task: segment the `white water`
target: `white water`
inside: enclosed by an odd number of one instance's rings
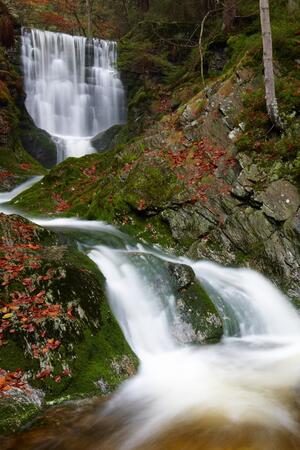
[[[182,346],[174,340],[171,320],[176,314],[172,297],[167,286],[157,292],[153,291],[153,279],[145,277],[131,259],[132,249],[127,253],[97,247],[89,254],[106,277],[108,293],[113,310],[130,344],[141,360],[138,375],[123,386],[110,402],[106,413],[122,414],[126,423],[125,430],[121,430],[116,442],[122,442],[117,448],[132,449],[171,426],[175,427],[179,424],[202,420],[208,417],[222,417],[232,423],[256,424],[273,428],[281,428],[297,435],[298,431],[296,416],[287,399],[300,384],[300,319],[296,311],[273,285],[261,275],[251,270],[227,269],[212,263],[186,261],[194,270],[199,280],[207,286],[213,286],[213,297],[221,315],[228,335],[230,328],[227,322],[235,324],[240,337],[226,338],[219,345],[198,347]],[[230,317],[223,314],[226,307],[230,310]],[[156,281],[161,282],[157,266]],[[142,257],[147,265],[144,255],[146,251],[142,250]],[[290,394],[282,395],[283,391]]]
[[[124,450],[132,449],[171,427],[212,418],[221,419],[233,424],[255,424],[272,429],[284,429],[295,435],[299,434],[296,413],[290,401],[295,395],[295,390],[300,387],[300,320],[296,311],[276,287],[261,275],[248,269],[230,269],[205,261],[196,262],[163,254],[157,250],[148,250],[142,246],[128,247],[125,242],[125,248],[118,250],[95,244],[89,255],[106,277],[107,291],[113,311],[120,324],[126,338],[141,361],[138,374],[122,386],[109,403],[105,414],[121,416],[127,424],[112,439],[116,448]],[[162,279],[160,259],[190,265],[197,277],[208,289],[222,317],[226,336],[219,345],[199,347],[183,346],[175,340],[173,327],[176,310],[168,278]],[[78,227],[80,222],[70,219],[58,219],[64,221],[66,228]],[[44,226],[57,227],[55,221],[44,222]],[[237,333],[237,337],[229,337],[231,331]],[[153,263],[153,257],[157,257],[157,264]],[[88,227],[97,226],[93,221]]]
[[[0,205],[10,201],[23,192],[28,189],[42,179],[41,175],[36,177],[33,177],[29,179],[24,183],[21,184],[16,187],[11,191],[2,193],[0,193]]]
[[[113,448],[125,450],[133,449],[172,426],[176,427],[190,422],[199,423],[208,418],[235,424],[252,424],[265,427],[269,430],[285,430],[298,437],[299,427],[295,402],[300,384],[300,320],[296,311],[285,297],[267,280],[261,275],[248,269],[228,269],[209,262],[184,260],[160,252],[156,249],[149,250],[140,246],[128,246],[125,236],[112,227],[101,222],[89,222],[72,219],[37,220],[42,226],[62,230],[97,231],[123,239],[123,247],[119,250],[100,244],[81,242],[89,248],[89,255],[95,262],[106,278],[108,296],[114,313],[129,343],[140,359],[139,373],[124,384],[109,402],[104,414],[121,416],[125,424],[112,439]],[[161,269],[161,259],[190,265],[197,277],[209,291],[222,317],[226,336],[221,343],[213,346],[190,347],[178,343],[174,337],[173,326],[176,310],[169,280]],[[229,338],[231,332],[236,335]]]
[[[22,55],[26,97],[26,107],[38,127],[43,129],[52,135],[58,149],[58,163],[71,155],[77,157],[94,152],[91,142],[92,137],[116,124],[124,123],[125,117],[125,102],[123,86],[116,68],[117,54],[117,46],[115,42],[56,33],[47,31],[22,29]]]

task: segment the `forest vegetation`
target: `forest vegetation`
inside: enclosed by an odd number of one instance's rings
[[[94,258],[90,258],[98,244],[124,251],[135,261],[141,246],[148,255],[155,288],[168,276],[177,311],[189,331],[186,343],[196,345],[219,343],[227,324],[207,285],[200,283],[194,266],[183,261],[209,260],[227,267],[254,269],[266,276],[287,295],[295,308],[300,309],[300,0],[292,0],[1,0],[0,5],[0,393],[0,434],[9,435],[35,419],[44,407],[68,400],[111,394],[125,379],[135,377],[139,356],[123,328],[115,309],[108,305],[107,276]],[[28,107],[29,90],[23,63],[26,45],[31,45],[31,57],[40,43],[30,38],[33,29],[86,38],[76,46],[84,45],[85,65],[81,71],[87,81],[103,63],[101,57],[89,77],[90,49],[106,49],[110,80],[103,90],[121,90],[126,98],[126,108],[112,126],[91,138],[88,151],[57,161],[57,136],[45,127],[38,127]],[[68,220],[81,219],[90,224],[106,223],[117,228],[116,232],[87,228],[80,230]],[[152,259],[159,250],[175,257],[152,263]],[[39,177],[28,190],[17,190],[33,177]],[[62,219],[61,228],[49,225],[48,219]],[[2,198],[13,191],[17,193],[6,203]],[[51,41],[63,45],[49,34],[44,49]],[[117,45],[117,67],[111,62],[116,55],[113,45]],[[31,65],[30,82],[35,81]],[[282,450],[298,448],[288,444]],[[98,238],[105,231],[111,235]],[[17,449],[22,440],[14,444]]]

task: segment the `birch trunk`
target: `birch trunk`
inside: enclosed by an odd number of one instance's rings
[[[265,83],[265,87],[266,105],[268,114],[272,122],[281,128],[281,121],[279,115],[278,106],[276,97],[275,86],[274,70],[273,63],[273,53],[272,38],[270,18],[269,4],[269,0],[260,0],[260,13],[262,34],[263,48],[264,77]]]

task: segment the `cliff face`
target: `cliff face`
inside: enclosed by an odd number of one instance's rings
[[[23,85],[21,62],[21,49],[20,26],[17,17],[12,15],[5,5],[0,1],[0,26],[1,30],[0,43],[0,191],[7,191],[34,175],[42,175],[46,173],[44,167],[48,168],[56,164],[56,148],[49,135],[44,131],[37,128],[27,113],[25,106],[25,97]]]
[[[11,189],[31,176],[45,174],[43,167],[27,153],[22,145],[21,138],[20,121],[21,113],[19,102],[23,95],[22,79],[9,61],[7,50],[0,46],[0,191],[6,191]]]
[[[225,78],[216,80],[186,103],[173,112],[167,113],[137,139],[116,149],[100,155],[92,155],[79,160],[69,160],[52,170],[42,183],[36,185],[17,199],[18,206],[45,214],[57,211],[57,202],[51,193],[52,189],[68,203],[64,214],[107,220],[144,239],[177,249],[193,258],[206,258],[228,265],[245,265],[260,270],[280,285],[294,298],[299,297],[299,211],[300,201],[296,160],[276,152],[272,149],[290,138],[290,128],[280,137],[275,134],[269,137],[272,142],[255,142],[254,146],[269,145],[270,149],[261,152],[245,145],[248,129],[253,130],[250,122],[242,122],[241,117],[251,117],[247,99],[261,87],[261,80],[253,68],[240,64]],[[261,120],[261,113],[257,111],[256,120]],[[43,205],[42,211],[38,205]]]

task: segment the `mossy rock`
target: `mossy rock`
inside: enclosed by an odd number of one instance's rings
[[[20,137],[20,117],[21,113],[18,104],[23,95],[21,78],[10,63],[3,49],[0,46],[0,77],[0,192],[10,190],[27,179],[32,176],[45,174],[46,172],[44,168],[26,152],[22,145]]]
[[[72,398],[85,395],[102,394],[112,391],[122,380],[135,372],[136,359],[129,347],[106,301],[103,277],[93,262],[86,256],[78,251],[74,245],[63,237],[36,225],[18,216],[5,216],[3,213],[0,217],[0,234],[2,241],[0,252],[2,281],[5,285],[0,295],[1,312],[0,359],[0,367],[6,371],[13,372],[20,368],[26,374],[28,383],[35,389],[41,389],[46,395],[45,399],[55,401],[62,398]]]
[[[21,105],[20,132],[20,139],[23,147],[29,155],[30,155],[44,167],[48,169],[54,166],[57,162],[57,149],[55,144],[50,135],[44,130],[40,129],[36,126],[26,110],[25,105]]]
[[[179,322],[175,323],[174,329],[174,333],[180,342],[189,343],[214,343],[219,341],[223,334],[222,322],[219,313],[206,292],[197,280],[193,271],[190,267],[179,264],[167,263],[168,272],[172,275],[173,289],[175,293],[175,301],[177,313],[179,318]]]
[[[0,399],[0,435],[9,435],[17,431],[24,425],[33,419],[39,412],[39,408],[33,404],[16,401],[9,399]]]

